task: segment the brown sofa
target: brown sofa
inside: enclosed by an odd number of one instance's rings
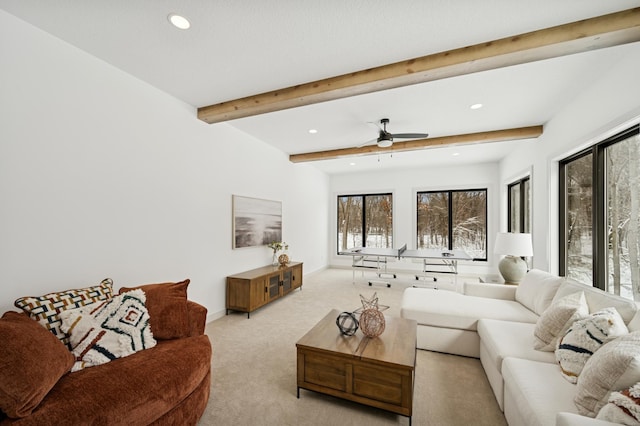
[[[186,329],[182,337],[163,339],[158,338],[156,346],[104,364],[69,373],[74,358],[60,340],[24,313],[8,312],[0,319],[0,334],[3,339],[25,341],[20,345],[10,345],[0,350],[0,374],[4,375],[5,384],[0,384],[0,401],[8,408],[6,413],[0,411],[0,425],[31,425],[54,424],[77,425],[195,425],[205,410],[210,391],[212,349],[208,337],[204,333],[207,309],[185,298],[187,314]],[[171,328],[173,315],[159,301],[165,297],[153,297],[150,291],[147,298],[151,328],[160,331],[160,317],[163,322],[162,326]],[[14,391],[23,396],[25,402],[15,402]],[[21,370],[22,377],[10,372]],[[158,316],[163,311],[169,315]],[[46,381],[53,381],[51,388]]]

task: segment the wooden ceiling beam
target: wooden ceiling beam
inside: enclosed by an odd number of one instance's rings
[[[363,94],[516,65],[639,41],[640,37],[640,7],[623,11],[487,42],[334,77],[208,106],[198,108],[198,118],[208,123],[220,122]]]
[[[352,156],[420,150],[428,148],[447,146],[466,145],[481,143],[486,143],[510,141],[535,138],[541,135],[543,131],[543,125],[534,126],[501,130],[490,131],[475,133],[406,141],[407,142],[394,142],[392,146],[385,148],[380,148],[375,144],[368,146],[356,148],[347,148],[314,152],[289,155],[289,160],[294,163],[315,161],[333,159]]]

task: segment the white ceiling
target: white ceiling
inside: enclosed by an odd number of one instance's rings
[[[0,0],[1,8],[193,106],[199,107],[514,35],[640,6],[640,1],[618,0],[483,0],[348,0],[242,0],[55,0]],[[542,124],[625,56],[634,55],[640,65],[640,43],[633,44],[401,88],[231,121],[228,123],[288,154],[358,146],[376,137],[376,126],[366,123],[390,117],[389,129],[392,133],[425,132],[435,137]],[[533,140],[460,147],[433,148],[416,152],[365,156],[309,163],[331,174],[382,168],[412,167],[497,161],[512,150]],[[167,15],[175,11],[191,20],[190,30],[179,30],[168,24]],[[483,103],[483,109],[471,111],[470,104]],[[312,128],[319,130],[314,136],[307,131]]]

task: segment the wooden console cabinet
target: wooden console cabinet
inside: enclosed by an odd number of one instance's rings
[[[280,297],[284,296],[294,290],[302,287],[303,264],[299,262],[291,262],[285,266],[266,266],[237,274],[232,275],[227,277],[226,286],[226,313],[228,314],[230,310],[246,312],[248,319],[253,311]]]

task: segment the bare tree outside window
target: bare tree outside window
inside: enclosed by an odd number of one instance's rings
[[[367,239],[366,247],[383,248],[388,248],[393,246],[392,231],[392,206],[390,193],[382,195],[370,195],[366,196],[366,212],[365,223]]]
[[[566,217],[566,225],[567,276],[583,283],[593,285],[593,248],[592,201],[593,185],[592,179],[593,171],[593,159],[592,154],[588,154],[574,160],[566,165],[566,202],[567,206]]]
[[[564,231],[561,243],[561,273],[586,284],[599,287],[613,294],[640,301],[640,126],[636,126],[610,138],[561,163],[563,206],[561,213],[561,225]]]
[[[338,212],[337,219],[338,241],[338,251],[346,250],[359,247],[389,248],[393,247],[393,207],[391,194],[369,194],[365,195],[354,195],[338,196],[337,202]]]
[[[362,246],[362,216],[363,196],[338,196],[338,217],[337,221],[338,237],[338,250],[345,250],[356,247]]]
[[[487,194],[486,190],[479,190],[475,191],[457,191],[453,192],[452,204],[453,220],[453,244],[451,248],[463,250],[473,257],[482,259],[486,258],[487,226],[486,214],[487,204]]]
[[[449,250],[454,249],[460,249],[465,251],[475,258],[486,259],[487,223],[486,213],[487,209],[487,193],[486,189],[474,190],[434,191],[417,193],[417,249],[432,248]]]
[[[521,186],[519,183],[509,186],[509,221],[508,232],[518,233],[522,232],[520,228],[520,219],[522,212],[520,200],[521,192]]]
[[[417,245],[417,249],[428,248],[449,248],[449,192],[423,192],[417,194],[417,236],[418,240]]]
[[[508,185],[508,232],[519,233],[531,233],[531,204],[530,177],[528,176]]]
[[[640,137],[636,135],[606,148],[606,176],[607,206],[606,210],[607,224],[607,288],[609,292],[640,300],[640,283],[639,250],[638,239],[640,232],[640,202],[639,198],[640,186]]]

